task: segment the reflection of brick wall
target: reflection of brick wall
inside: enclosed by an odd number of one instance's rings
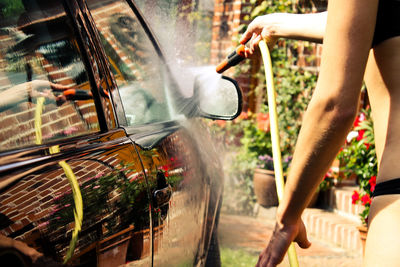
[[[72,133],[83,133],[93,128],[98,128],[97,116],[93,101],[83,101],[67,102],[60,106],[53,104],[50,100],[46,100],[42,115],[42,132],[43,140],[50,139],[56,136],[65,136]],[[35,126],[34,121],[36,104],[27,102],[16,104],[13,108],[0,113],[0,143],[1,150],[16,148],[35,144]],[[64,71],[62,67],[57,67],[47,60],[41,54],[37,53],[33,55],[36,62],[40,64],[41,68],[38,72],[41,73],[38,78],[67,86],[73,88],[77,88],[76,84]],[[4,90],[9,89],[12,85],[6,74],[14,74],[6,69],[9,63],[5,59],[0,57],[0,90]],[[0,48],[7,48],[16,45],[13,36],[3,35],[0,38]],[[82,88],[82,84],[80,88],[89,90],[89,88]]]
[[[102,2],[99,8],[91,9],[91,13],[93,17],[96,22],[96,25],[100,32],[111,47],[112,47],[119,58],[121,60],[135,73],[136,73],[132,60],[122,51],[120,46],[118,45],[114,35],[110,31],[110,26],[109,24],[110,14],[114,14],[118,13],[127,14],[130,18],[133,12],[125,7],[128,7],[120,2],[115,2],[117,3],[112,3],[106,6]]]
[[[8,217],[13,223],[0,230],[1,234],[8,235],[32,224],[30,228],[36,228],[39,221],[49,215],[52,209],[53,198],[59,194],[71,191],[71,188],[62,168],[56,165],[56,169],[47,172],[40,175],[29,175],[10,188],[3,192],[0,196],[0,212]],[[86,180],[94,177],[99,173],[109,171],[107,167],[95,161],[74,161],[69,163],[77,178],[80,183]],[[27,231],[24,236],[30,235],[31,231]]]
[[[233,41],[239,35],[238,29],[241,24],[246,23],[243,19],[244,16],[249,14],[243,10],[251,4],[247,3],[244,3],[240,0],[215,0],[212,33],[211,56],[211,64],[217,64],[220,62],[230,53],[237,43]]]
[[[211,64],[216,65],[222,61],[237,45],[237,41],[240,35],[239,32],[239,26],[250,22],[244,20],[244,16],[249,15],[249,10],[251,10],[251,5],[249,1],[235,0],[215,0],[212,31],[211,52]],[[251,76],[252,69],[247,73],[241,73],[235,76],[236,80],[238,81],[243,93],[244,99],[244,105],[243,110],[248,110],[250,101],[248,94],[252,92],[250,90],[252,81]],[[229,77],[234,75],[234,70],[233,68],[223,73]]]
[[[0,123],[2,126],[0,130],[0,146],[2,149],[13,148],[30,144],[34,144],[36,136],[35,133],[34,116],[36,108],[36,105],[31,103],[22,103],[11,110],[0,113]],[[66,130],[72,130],[75,132],[86,132],[86,127],[72,103],[66,103],[58,108],[55,104],[50,104],[44,105],[44,109],[42,115],[42,135],[44,140],[49,139],[53,136],[60,135],[66,135]]]

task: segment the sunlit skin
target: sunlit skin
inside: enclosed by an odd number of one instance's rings
[[[261,252],[257,266],[275,266],[281,262],[291,241],[296,241],[302,249],[310,246],[302,220],[301,214],[343,143],[357,113],[362,82],[365,80],[368,90],[374,123],[376,148],[379,165],[378,183],[388,179],[400,177],[400,165],[396,163],[400,149],[400,117],[395,115],[400,113],[400,71],[400,37],[391,38],[370,49],[375,27],[378,0],[331,0],[328,5],[328,12],[304,15],[284,14],[273,14],[260,17],[253,21],[241,39],[241,43],[249,45],[245,55],[252,58],[257,50],[257,43],[263,38],[267,39],[269,47],[272,48],[277,39],[281,37],[304,40],[323,41],[323,50],[319,77],[315,91],[304,118],[286,185],[284,198],[277,210],[277,220],[274,233],[266,249]],[[372,201],[369,219],[369,229],[364,262],[364,266],[399,266],[400,255],[397,251],[400,246],[400,198],[396,195],[378,196]]]
[[[5,249],[13,249],[17,250],[32,261],[32,263],[35,263],[39,258],[43,256],[43,254],[30,247],[26,244],[23,242],[4,236],[0,234],[0,249],[4,250]]]
[[[0,93],[0,110],[10,108],[19,103],[31,99],[39,97],[44,97],[47,99],[51,99],[65,102],[66,100],[63,95],[57,97],[52,93],[56,91],[61,92],[71,88],[60,84],[56,84],[48,81],[42,80],[34,80],[26,83],[19,84],[1,92]]]

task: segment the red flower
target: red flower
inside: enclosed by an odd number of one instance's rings
[[[270,128],[270,125],[269,114],[259,113],[257,115],[257,128],[263,131],[268,132]]]
[[[376,184],[376,176],[372,176],[369,181],[370,188],[371,192],[373,192],[375,188]]]
[[[358,132],[357,141],[361,141],[362,140],[364,136],[365,130],[359,130]]]
[[[356,191],[354,191],[352,197],[352,204],[356,204],[356,203],[360,198],[359,193]]]
[[[371,144],[367,143],[364,143],[364,145],[365,145],[367,150],[368,150]]]
[[[169,170],[169,166],[167,165],[162,165],[160,168],[165,171],[168,171]]]
[[[371,204],[371,199],[369,195],[370,194],[366,194],[362,196],[361,199],[363,205],[365,206],[367,204]]]
[[[330,168],[325,175],[323,179],[324,180],[327,178],[329,178],[333,176],[333,172],[332,168]]]
[[[366,118],[365,114],[364,113],[360,113],[360,115],[356,117],[355,122],[354,120],[353,126],[355,127],[359,126],[360,122],[364,121]]]

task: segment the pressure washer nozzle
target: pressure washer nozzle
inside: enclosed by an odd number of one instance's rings
[[[216,67],[216,71],[217,73],[221,73],[233,66],[237,65],[239,63],[243,60],[245,59],[245,47],[244,45],[240,45],[230,54],[229,54],[227,58]]]

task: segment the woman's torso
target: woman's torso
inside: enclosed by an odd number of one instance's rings
[[[378,183],[390,179],[400,177],[400,165],[398,162],[398,156],[400,152],[400,63],[400,37],[395,37],[384,41],[371,50],[366,71],[365,78],[372,110],[372,114],[374,123],[376,150],[379,164]]]

